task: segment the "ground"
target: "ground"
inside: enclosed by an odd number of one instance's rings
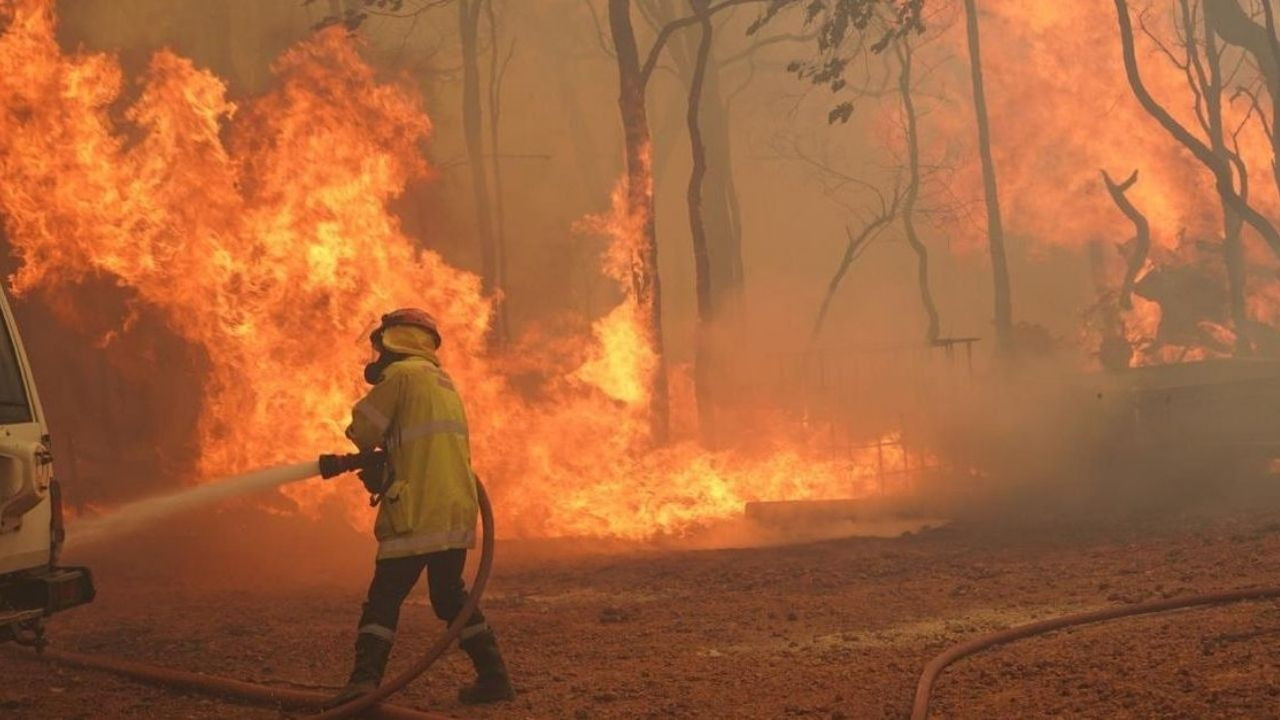
[[[464,656],[455,652],[400,697],[400,702],[464,718],[905,718],[922,665],[945,647],[975,634],[1052,615],[1166,596],[1280,582],[1280,512],[1255,509],[1229,513],[1020,523],[965,521],[899,538],[849,538],[778,547],[707,550],[611,548],[609,552],[566,552],[565,544],[503,543],[485,609],[500,634],[520,695],[513,704],[474,710],[457,705],[454,690],[469,674]],[[1031,639],[964,660],[944,673],[935,697],[934,718],[1084,717],[1115,718],[1280,717],[1280,603],[1261,602],[1120,621]],[[58,616],[50,629],[56,646],[254,680],[333,688],[343,679],[362,590],[366,547],[333,555],[334,572],[306,574],[205,571],[182,550],[156,547],[147,561],[121,561],[122,550],[95,558],[100,596],[94,604]],[[47,666],[20,652],[0,652],[0,716],[11,719],[277,718],[278,712],[177,693],[93,672]],[[438,629],[421,591],[406,610],[393,669]],[[271,547],[254,544],[247,528],[238,550],[219,549],[246,566]]]

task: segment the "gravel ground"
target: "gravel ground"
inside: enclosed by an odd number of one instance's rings
[[[465,657],[455,652],[400,697],[400,702],[466,718],[905,718],[921,666],[945,647],[975,634],[1057,614],[1188,593],[1277,583],[1280,553],[1280,511],[1251,510],[1210,517],[1204,515],[1005,527],[969,521],[900,538],[852,538],[778,547],[698,550],[611,547],[606,554],[583,543],[503,543],[485,607],[506,650],[520,695],[512,704],[477,710],[462,708],[452,697],[469,672]],[[214,540],[194,544],[198,529],[158,529],[149,536],[70,559],[93,563],[101,592],[97,602],[56,617],[50,629],[55,646],[253,680],[332,689],[343,680],[371,548],[364,540],[312,544],[294,527],[263,543],[245,522]],[[1280,604],[1262,602],[1114,622],[1030,639],[962,661],[945,673],[935,694],[934,718],[1088,717],[1123,718],[1280,717]],[[277,718],[277,712],[168,691],[101,674],[39,663],[22,652],[0,652],[0,718]],[[420,590],[405,611],[393,671],[439,629]]]

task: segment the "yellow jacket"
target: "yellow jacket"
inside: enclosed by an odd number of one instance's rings
[[[394,326],[384,331],[382,343],[389,350],[409,356],[386,367],[378,383],[354,406],[347,436],[363,451],[385,446],[389,457],[388,467],[392,482],[384,493],[375,524],[375,535],[379,542],[378,559],[406,557],[450,549],[474,547],[478,507],[475,482],[471,467],[467,423],[462,402],[448,374],[442,369],[434,351],[434,343],[424,331],[409,326]]]

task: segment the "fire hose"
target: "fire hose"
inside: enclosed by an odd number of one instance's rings
[[[927,720],[931,696],[936,681],[946,667],[956,661],[984,650],[1025,638],[1066,628],[1128,617],[1197,607],[1280,598],[1280,588],[1266,588],[1240,589],[1199,595],[1170,598],[1142,603],[1083,612],[1032,622],[982,636],[955,645],[933,658],[925,667],[918,681],[910,720]]]
[[[408,669],[381,685],[375,690],[338,707],[324,709],[333,697],[325,693],[266,685],[93,655],[49,649],[43,651],[40,657],[69,665],[99,670],[148,682],[293,710],[322,710],[311,717],[317,720],[335,720],[357,716],[362,713],[389,720],[445,720],[445,716],[389,704],[382,702],[421,675],[443,655],[458,638],[479,604],[491,572],[494,552],[494,522],[492,506],[482,483],[477,478],[476,487],[483,535],[480,560],[469,598],[457,616]],[[347,456],[323,456],[320,473],[325,477],[361,468],[368,456],[351,455]]]
[[[445,716],[389,704],[382,702],[424,673],[457,640],[480,601],[491,572],[494,550],[494,523],[492,507],[483,485],[477,478],[476,485],[483,535],[480,561],[468,601],[448,627],[409,668],[373,691],[336,708],[323,709],[331,697],[324,693],[259,684],[93,655],[59,650],[43,650],[41,657],[68,665],[100,670],[157,684],[275,706],[283,709],[324,710],[311,718],[318,720],[336,720],[367,712],[369,716],[397,720],[445,720]],[[974,638],[952,646],[929,661],[918,680],[910,720],[927,720],[933,690],[943,671],[952,663],[982,651],[1022,639],[1071,627],[1136,616],[1237,602],[1280,599],[1280,587],[1241,589],[1166,599],[1071,614],[1028,623]],[[325,456],[319,467],[324,478],[362,468],[369,457],[351,454],[347,456]]]

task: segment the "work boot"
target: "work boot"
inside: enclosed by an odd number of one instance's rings
[[[475,682],[459,690],[459,701],[465,704],[479,704],[513,700],[515,695],[507,669],[493,632],[487,629],[461,642],[460,646],[469,656],[476,670],[477,678]]]
[[[392,647],[392,643],[386,639],[366,633],[358,633],[355,645],[355,658],[352,671],[345,687],[328,702],[327,707],[338,707],[374,690],[378,687],[386,668]]]

